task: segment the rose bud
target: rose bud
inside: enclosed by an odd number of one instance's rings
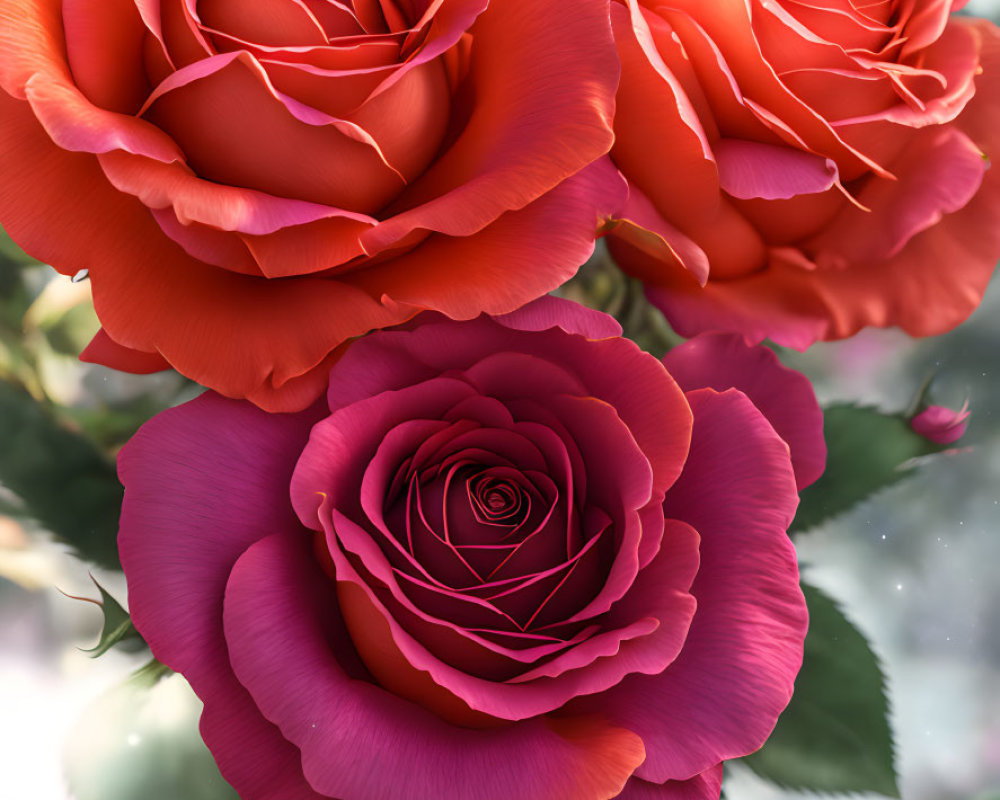
[[[968,409],[968,402],[957,411],[941,406],[930,406],[915,416],[911,421],[911,426],[913,430],[933,443],[941,445],[951,444],[963,436],[967,427],[967,420],[971,413]]]

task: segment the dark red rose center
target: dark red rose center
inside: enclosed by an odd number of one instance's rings
[[[518,526],[530,514],[531,503],[530,496],[520,487],[510,480],[492,476],[486,472],[467,478],[466,483],[466,492],[472,512],[478,522],[484,525],[503,526],[509,528]]]

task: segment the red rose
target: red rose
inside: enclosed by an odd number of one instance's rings
[[[617,0],[611,12],[623,68],[612,157],[630,182],[631,195],[611,250],[622,267],[648,282],[649,295],[684,336],[708,329],[726,329],[804,349],[815,340],[847,337],[864,327],[898,325],[912,335],[935,335],[960,324],[979,303],[1000,253],[1000,176],[987,163],[1000,149],[1000,34],[988,21],[949,16],[956,2],[798,2],[794,0],[680,0],[666,4],[645,0]]]
[[[338,345],[372,329],[396,324],[426,308],[457,318],[507,312],[563,283],[590,254],[599,217],[609,211],[622,182],[607,166],[586,167],[608,150],[617,67],[605,0],[581,4],[573,0],[269,0],[243,4],[236,0],[0,0],[0,220],[19,245],[69,275],[88,267],[103,329],[84,357],[136,372],[172,367],[230,397],[246,397],[269,410],[301,409],[321,392]]]
[[[659,362],[623,337],[611,317],[548,297],[507,316],[459,322],[424,314],[401,330],[376,332],[355,343],[331,371],[327,401],[297,414],[272,414],[210,393],[156,417],[121,451],[118,468],[126,489],[119,541],[133,619],[159,659],[185,675],[206,705],[200,728],[224,775],[247,800],[406,798],[412,800],[593,800],[653,798],[718,800],[722,761],[760,748],[790,698],[801,657],[807,617],[792,543],[785,532],[797,505],[796,487],[813,481],[823,469],[822,417],[808,381],[735,336],[698,337]]]

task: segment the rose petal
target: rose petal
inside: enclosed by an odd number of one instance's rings
[[[104,329],[100,328],[91,341],[81,353],[79,357],[82,362],[100,364],[118,370],[135,374],[148,374],[170,369],[170,364],[158,353],[145,352],[124,347],[113,340]]]
[[[615,800],[719,800],[723,773],[722,763],[686,781],[671,781],[661,784],[651,783],[633,776],[629,781],[625,789]]]
[[[794,149],[738,139],[724,138],[714,144],[714,153],[719,167],[719,179],[722,189],[733,196],[742,199],[760,198],[767,199],[785,199],[799,195],[825,192],[838,182],[838,168],[832,160]]]
[[[790,698],[801,660],[808,615],[799,586],[795,551],[786,533],[798,500],[786,445],[744,395],[733,390],[720,394],[704,388],[687,394],[696,418],[691,451],[684,473],[670,492],[664,507],[666,515],[690,523],[701,535],[701,566],[691,590],[699,605],[681,655],[660,675],[630,676],[608,692],[572,702],[567,709],[599,712],[641,734],[648,756],[636,774],[647,781],[686,780],[728,759],[752,752],[762,745]]]
[[[630,732],[583,719],[571,718],[554,722],[532,720],[508,727],[476,732],[447,724],[420,707],[404,701],[371,684],[347,678],[331,650],[307,590],[318,570],[292,538],[278,535],[260,542],[241,558],[229,581],[225,611],[227,638],[236,675],[249,690],[265,716],[276,721],[284,736],[302,749],[302,767],[308,781],[320,793],[339,797],[362,796],[375,791],[387,797],[410,797],[416,800],[439,800],[443,791],[456,800],[504,800],[527,791],[556,800],[614,796],[644,756],[640,740]],[[277,650],[258,646],[277,637],[287,645]]]
[[[403,188],[402,178],[386,160],[374,140],[355,124],[328,116],[277,93],[259,62],[244,51],[209,57],[170,75],[150,96],[144,116],[179,142],[191,167],[202,177],[229,186],[243,186],[270,194],[366,213],[374,212]]]
[[[718,205],[718,179],[710,143],[699,116],[673,71],[665,64],[650,30],[650,24],[665,24],[653,14],[643,14],[636,0],[629,0],[628,7],[616,2],[612,7],[612,19],[616,42],[622,63],[622,79],[616,99],[616,111],[620,120],[641,119],[643,124],[619,124],[616,128],[616,139],[612,154],[613,159],[649,198],[669,219],[711,214]],[[677,46],[668,37],[664,37],[666,46]],[[669,158],[656,158],[654,154],[669,154]]]
[[[478,18],[473,30],[475,39],[469,76],[478,97],[489,97],[489,103],[479,103],[459,139],[398,201],[405,208],[365,238],[366,247],[374,252],[398,240],[413,229],[424,228],[455,236],[467,236],[481,230],[505,212],[526,207],[611,148],[611,103],[618,72],[608,24],[607,3],[582,4],[570,0],[509,0],[500,8],[491,7]],[[559,232],[561,224],[550,219],[547,233]],[[552,242],[546,251],[558,252],[563,245]],[[574,47],[568,51],[564,42],[573,41]],[[514,310],[512,306],[492,313]]]
[[[277,530],[301,530],[287,500],[287,486],[292,467],[316,415],[315,411],[294,415],[268,415],[245,403],[233,403],[208,392],[186,405],[163,412],[145,424],[119,454],[119,474],[126,488],[119,539],[122,562],[129,573],[129,607],[133,620],[160,661],[183,673],[206,704],[201,730],[225,777],[244,795],[296,800],[316,798],[302,778],[299,754],[259,713],[231,673],[223,635],[221,615],[224,589],[234,561],[251,543]]]
[[[433,236],[417,249],[354,274],[351,279],[374,296],[388,295],[396,302],[438,311],[454,319],[468,319],[482,313],[505,314],[559,286],[572,276],[593,251],[596,228],[602,216],[607,216],[618,203],[617,197],[624,185],[617,173],[611,176],[607,166],[598,162],[570,178],[522,210],[508,212],[478,233],[460,238]],[[362,235],[361,242],[369,252],[378,245],[385,222]],[[547,253],[544,266],[540,269],[537,254],[541,250]]]
[[[305,46],[326,44],[329,38],[307,6],[299,0],[259,0],[250,6],[235,0],[198,0],[197,11],[202,25],[209,29],[224,31],[261,44]]]
[[[4,58],[0,60],[0,85],[6,93],[17,99],[25,99],[24,87],[33,75],[44,74],[58,78],[61,82],[72,83],[68,65],[66,61],[63,28],[59,4],[44,0],[3,0],[0,4],[0,52],[4,52]]]
[[[143,37],[145,29],[134,3],[129,0],[67,0],[61,4],[67,57],[75,85],[94,104],[105,109],[131,115],[140,108],[151,87],[141,69],[135,69],[133,65],[142,63]]]
[[[928,129],[913,137],[910,144],[890,163],[899,180],[893,181],[871,179],[860,192],[858,199],[869,211],[849,205],[818,235],[804,245],[805,252],[814,253],[818,264],[823,267],[828,260],[835,269],[892,259],[916,235],[940,223],[946,214],[951,214],[966,206],[980,188],[987,166],[978,147],[961,132],[951,127]]]
[[[571,301],[549,295],[546,295],[507,314],[493,317],[494,322],[516,330],[527,331],[540,331],[558,327],[568,333],[574,333],[592,339],[606,338],[620,336],[622,332],[620,324],[611,316]]]
[[[823,416],[811,384],[804,375],[781,364],[772,350],[758,346],[748,346],[738,334],[704,334],[672,349],[662,360],[672,376],[686,392],[706,387],[720,391],[735,388],[747,395],[789,447],[798,490],[803,489],[819,478],[825,468],[826,446],[823,434]]]
[[[709,274],[709,260],[704,250],[663,218],[659,212],[635,185],[630,185],[627,203],[616,216],[616,225],[612,230],[614,237],[627,243],[646,254],[657,262],[657,267],[652,274],[643,275],[635,268],[637,264],[629,264],[631,274],[643,279],[655,282],[662,268],[659,262],[671,263],[688,271],[702,286],[707,282]]]

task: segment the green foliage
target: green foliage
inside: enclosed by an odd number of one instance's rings
[[[112,462],[89,440],[60,423],[49,410],[38,403],[21,387],[7,380],[0,381],[0,482],[23,502],[23,516],[34,518],[44,527],[70,544],[81,556],[102,566],[119,567],[116,543],[118,517],[123,493]]]
[[[138,688],[142,688],[151,689],[164,678],[174,674],[173,670],[168,667],[157,659],[153,658],[133,673],[129,680],[129,685]]]
[[[872,792],[899,797],[894,765],[893,745],[883,675],[878,661],[864,637],[843,614],[832,600],[816,588],[802,584],[810,614],[810,627],[805,643],[804,663],[797,679],[793,698],[764,748],[744,760],[757,774],[785,788],[823,792]]]
[[[874,408],[839,403],[824,409],[824,432],[828,450],[826,469],[821,479],[801,492],[799,509],[790,529],[791,533],[805,531],[849,509],[878,491],[901,480],[914,472],[916,467],[912,459],[941,451],[948,447],[934,444],[912,430],[907,417],[902,414],[886,414]]]
[[[73,598],[93,603],[101,608],[103,616],[103,622],[101,634],[97,646],[83,651],[95,658],[101,656],[114,646],[120,644],[126,649],[133,649],[144,644],[143,640],[133,625],[129,614],[112,595],[106,591],[96,579],[91,577],[100,594],[101,600],[94,600],[87,598]]]
[[[649,353],[660,359],[671,347],[685,341],[671,329],[662,313],[648,302],[645,296],[642,282],[623,273],[610,258],[604,242],[600,240],[591,259],[583,265],[573,280],[560,287],[553,293],[582,304],[602,311],[616,318],[623,328],[623,334]]]

